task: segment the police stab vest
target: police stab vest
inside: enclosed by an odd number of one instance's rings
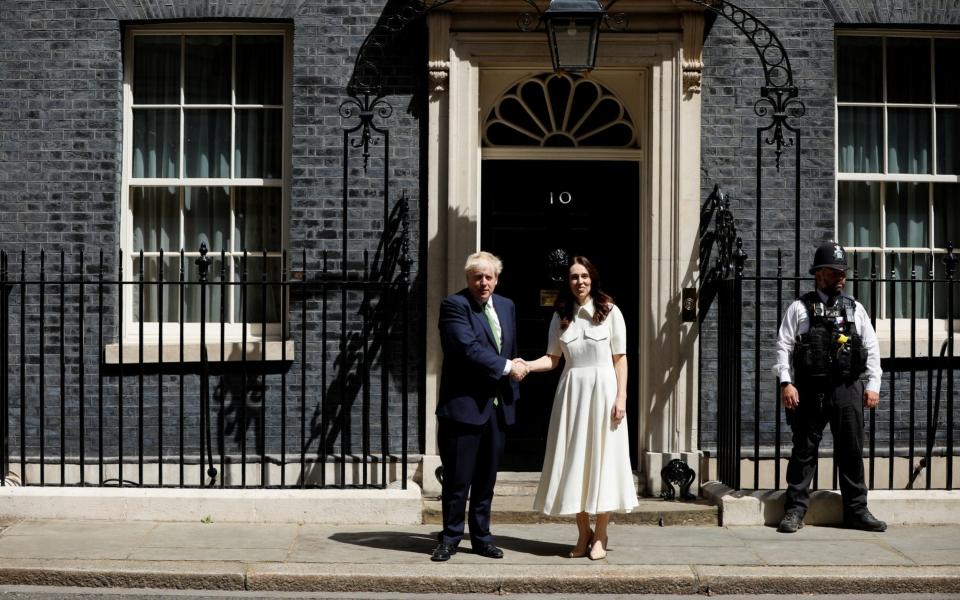
[[[815,379],[849,380],[857,377],[866,371],[867,353],[857,329],[854,318],[856,306],[855,301],[849,296],[841,295],[832,307],[825,306],[817,292],[811,292],[800,298],[807,312],[810,328],[808,332],[797,336],[793,357],[794,371],[798,380]]]

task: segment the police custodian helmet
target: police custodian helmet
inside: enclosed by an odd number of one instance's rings
[[[819,246],[816,250],[813,263],[809,270],[810,275],[815,273],[818,269],[826,267],[837,270],[847,271],[847,259],[846,252],[842,246],[834,242],[829,242]]]

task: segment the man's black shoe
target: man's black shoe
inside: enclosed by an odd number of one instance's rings
[[[803,522],[802,517],[799,513],[793,512],[787,512],[779,524],[777,531],[783,533],[794,533],[803,527]]]
[[[473,553],[484,557],[496,559],[501,559],[504,555],[502,550],[490,543],[478,544],[473,547]]]
[[[441,542],[435,549],[432,554],[431,559],[432,561],[439,562],[448,561],[451,557],[451,556],[457,552],[457,548],[455,545],[443,543]]]
[[[847,516],[845,516],[843,524],[845,528],[855,529],[874,532],[882,532],[886,530],[887,526],[885,522],[881,521],[871,514],[868,510],[864,510],[863,512]]]

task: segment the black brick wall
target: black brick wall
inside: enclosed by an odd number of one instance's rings
[[[729,194],[747,255],[746,277],[777,276],[777,249],[783,252],[783,277],[794,277],[795,222],[795,149],[787,148],[780,173],[774,169],[774,147],[763,144],[760,227],[757,222],[756,128],[768,126],[769,118],[756,117],[753,107],[764,81],[756,53],[746,37],[721,16],[708,31],[704,52],[701,183],[704,200],[717,183]],[[790,120],[802,136],[800,211],[800,275],[805,278],[815,245],[834,236],[835,125],[834,120],[834,29],[841,27],[956,26],[960,21],[960,7],[956,3],[924,2],[866,2],[827,0],[789,0],[782,2],[758,2],[754,0],[736,3],[765,23],[779,38],[789,54],[795,81],[806,109],[804,117]],[[772,369],[775,358],[775,337],[782,311],[793,298],[792,281],[782,287],[782,306],[777,306],[776,286],[769,282],[761,286],[759,313],[755,285],[749,281],[744,284],[742,399],[741,421],[744,443],[754,446],[755,398],[759,398],[761,446],[773,444],[778,411],[778,391]],[[717,415],[716,404],[717,340],[714,305],[701,330],[701,447],[715,449]],[[888,440],[890,373],[885,373],[877,419],[878,441]],[[903,395],[909,373],[900,375],[896,387],[895,421],[901,424],[910,422],[906,410],[909,400]],[[783,447],[789,448],[789,429],[781,415]],[[917,398],[926,399],[926,381],[918,382]],[[803,289],[812,289],[812,280],[800,283]],[[758,229],[760,233],[761,253],[757,252]],[[925,423],[925,414],[918,415],[918,423]],[[759,354],[755,341],[760,336]]]
[[[306,252],[306,280],[317,283],[324,258],[331,270],[343,267],[343,198],[348,198],[349,278],[362,278],[366,251],[371,271],[392,280],[398,244],[396,208],[401,197],[408,198],[412,289],[409,307],[423,304],[419,273],[420,175],[425,38],[422,25],[414,25],[383,69],[386,99],[394,109],[391,118],[376,123],[389,129],[389,173],[384,173],[385,138],[379,135],[367,169],[353,147],[344,170],[344,128],[356,123],[342,118],[339,111],[360,45],[383,11],[385,2],[328,1],[168,2],[157,0],[70,0],[51,4],[42,0],[9,0],[0,9],[0,247],[10,253],[11,275],[19,277],[21,249],[27,250],[27,280],[38,280],[40,247],[47,251],[47,280],[59,278],[59,251],[65,251],[68,277],[78,272],[77,253],[86,252],[88,282],[97,279],[97,253],[105,251],[105,278],[116,279],[121,194],[123,33],[126,23],[264,21],[292,24],[293,36],[292,169],[290,197],[290,244],[292,269],[303,269],[301,255]],[[292,338],[297,341],[298,359],[285,369],[274,368],[264,391],[248,374],[248,412],[254,413],[265,395],[267,404],[266,450],[279,453],[279,371],[285,371],[292,404],[288,409],[288,451],[299,448],[299,400],[304,396],[313,455],[322,437],[338,453],[343,438],[348,452],[360,452],[359,430],[364,396],[354,374],[363,351],[373,370],[369,387],[372,451],[380,450],[380,359],[386,355],[390,377],[390,447],[396,453],[400,447],[401,318],[391,318],[389,334],[363,330],[363,295],[349,294],[345,353],[340,352],[341,315],[339,291],[327,291],[327,353],[320,353],[324,297],[317,286],[307,299],[307,391],[300,396],[300,293],[291,292]],[[59,327],[59,287],[46,287],[44,353],[46,452],[59,454],[60,402],[64,400],[68,454],[77,454],[82,430],[88,454],[96,446],[97,340],[96,286],[87,286],[85,322],[86,417],[82,428],[79,422],[77,287],[66,287],[66,328]],[[211,417],[227,431],[226,452],[236,452],[244,435],[250,454],[263,447],[254,422],[239,423],[243,370],[233,364],[210,385],[214,399]],[[28,453],[39,449],[39,286],[29,285],[26,298],[26,416]],[[409,450],[420,451],[422,325],[418,310],[409,311]],[[20,289],[11,293],[9,322],[11,414],[20,415]],[[123,438],[126,454],[136,450],[139,409],[139,368],[124,368]],[[166,454],[178,452],[179,374],[164,375],[164,445]],[[113,368],[104,382],[104,427],[106,454],[115,455],[119,433],[117,385],[121,375]],[[186,452],[196,451],[199,420],[197,375],[185,375]],[[144,384],[144,440],[158,437],[157,376],[148,371]],[[338,427],[319,432],[319,400],[324,396],[331,417],[345,405],[357,427],[342,438]],[[116,288],[105,290],[105,342],[116,342]],[[60,330],[65,330],[66,374],[64,394],[60,387]],[[11,447],[19,454],[19,422],[12,421]],[[384,179],[389,180],[388,219],[384,219]],[[326,357],[327,381],[319,374]],[[377,307],[375,297],[365,310]]]

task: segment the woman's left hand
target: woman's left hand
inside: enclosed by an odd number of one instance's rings
[[[618,426],[625,416],[625,405],[626,403],[625,398],[623,399],[618,398],[611,412],[611,418],[613,426]]]

